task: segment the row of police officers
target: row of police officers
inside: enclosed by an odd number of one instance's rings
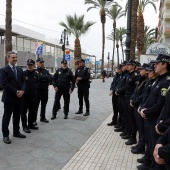
[[[123,139],[128,139],[125,143],[127,145],[133,145],[131,148],[131,152],[134,154],[145,154],[142,158],[136,160],[142,165],[137,166],[137,169],[142,170],[161,170],[170,169],[170,89],[170,56],[163,54],[159,54],[157,58],[149,63],[145,63],[141,66],[136,62],[132,60],[123,63],[118,66],[117,71],[110,88],[110,95],[112,95],[113,113],[112,121],[107,126],[115,126],[114,132],[121,132],[120,135]],[[139,135],[137,140],[137,131]]]
[[[68,113],[69,112],[70,94],[73,92],[75,85],[78,87],[79,109],[75,114],[81,114],[83,111],[83,99],[85,100],[86,110],[84,116],[88,116],[90,113],[89,95],[89,91],[90,83],[89,85],[90,74],[89,69],[85,66],[85,62],[82,58],[78,63],[78,66],[74,77],[72,71],[68,68],[66,59],[61,62],[61,68],[57,69],[53,77],[44,67],[44,62],[43,58],[39,57],[36,61],[37,68],[35,70],[35,61],[31,59],[27,59],[27,68],[24,72],[20,67],[16,66],[17,60],[17,54],[14,52],[8,52],[7,57],[8,65],[2,68],[1,71],[0,78],[2,82],[3,90],[2,101],[4,104],[4,112],[2,120],[2,127],[3,139],[4,143],[8,144],[12,143],[9,137],[9,125],[11,116],[13,113],[13,136],[20,138],[26,138],[27,137],[20,132],[20,116],[24,133],[30,133],[31,129],[38,130],[37,121],[37,117],[40,103],[41,103],[40,114],[40,121],[46,123],[50,122],[46,118],[46,107],[48,100],[48,87],[51,82],[53,86],[55,91],[55,99],[54,104],[52,110],[52,120],[56,118],[57,112],[60,108],[60,99],[62,95],[64,99],[64,119],[67,119]]]

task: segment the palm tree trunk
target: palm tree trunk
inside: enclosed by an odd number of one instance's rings
[[[132,10],[131,25],[131,41],[130,54],[130,58],[134,60],[135,58],[135,50],[136,46],[137,32],[137,12],[139,1],[137,0],[132,0]]]
[[[10,51],[12,51],[12,0],[6,0],[6,27],[5,38],[6,38],[5,42],[6,40],[5,45],[5,53],[6,53],[5,55]],[[5,66],[6,64],[7,66],[7,61],[5,56]]]
[[[123,47],[122,40],[120,40],[121,44],[122,54],[123,62],[124,60],[124,52]]]
[[[117,67],[119,64],[119,46],[118,41],[116,45],[117,51]]]
[[[74,58],[75,62],[81,59],[81,46],[79,38],[76,38],[75,41],[74,55]]]
[[[101,70],[105,69],[104,68],[104,56],[105,42],[105,23],[102,23],[102,36],[103,34],[102,39],[102,57]]]
[[[115,45],[115,41],[113,41],[113,48],[112,61],[111,72],[111,76],[113,76],[113,69],[114,61],[114,57]]]

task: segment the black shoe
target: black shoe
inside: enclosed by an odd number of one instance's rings
[[[53,114],[51,118],[51,120],[57,119],[56,118],[56,114]]]
[[[112,122],[106,124],[109,126],[113,126],[117,124],[117,123],[112,121]]]
[[[16,137],[21,138],[25,138],[27,137],[19,132],[18,133],[14,133],[13,136]]]
[[[132,146],[131,145],[131,149],[136,149],[140,146],[139,145],[139,144]]]
[[[9,137],[3,137],[3,139],[4,143],[9,144],[11,144],[11,139],[10,141]]]
[[[89,113],[91,112],[87,111],[82,115],[85,116],[89,116],[91,114]]]
[[[148,165],[142,164],[136,167],[138,168],[136,169],[141,170],[150,170],[150,166]]]
[[[142,158],[137,159],[137,162],[142,164],[143,162],[144,164],[145,159],[144,155]]]
[[[37,124],[36,120],[35,122],[33,122],[34,125],[38,125]]]
[[[31,133],[30,129],[28,127],[24,127],[26,128],[23,128],[23,131],[26,133]]]
[[[127,145],[132,145],[137,143],[136,139],[130,139],[124,143]]]
[[[121,128],[114,129],[115,132],[123,132],[124,129],[120,127]]]
[[[122,136],[126,136],[127,133],[125,131],[121,133],[120,134],[121,138]]]
[[[82,114],[84,112],[80,110],[79,110],[74,114]]]
[[[117,124],[118,125],[113,126],[116,128],[120,128],[121,126]]]
[[[122,139],[130,139],[130,135],[126,134],[125,136],[122,136]]]
[[[145,148],[143,147],[138,147],[136,148],[131,150],[132,153],[135,154],[144,154],[145,152]]]
[[[49,122],[45,117],[44,119],[40,119],[40,121],[45,123],[49,123]]]
[[[38,130],[39,129],[36,125],[32,124],[34,125],[29,125],[29,129]]]
[[[64,115],[64,119],[68,119],[68,116],[66,115]]]

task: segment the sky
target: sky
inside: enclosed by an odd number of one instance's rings
[[[94,55],[97,57],[97,60],[101,59],[102,53],[102,26],[100,20],[99,10],[95,9],[91,9],[88,13],[87,11],[88,5],[84,5],[84,0],[25,0],[13,0],[12,5],[12,17],[13,19],[12,24],[16,24],[38,32],[45,34],[46,38],[58,39],[59,40],[62,32],[64,28],[58,24],[60,21],[66,21],[66,15],[74,15],[75,12],[78,15],[85,15],[85,21],[92,21],[96,22],[84,36],[83,34],[80,40],[82,49],[84,49],[87,54]],[[158,12],[156,13],[151,5],[147,6],[144,13],[145,25],[151,26],[149,28],[155,28],[158,23]],[[6,0],[0,0],[0,25],[4,25],[5,23]],[[111,57],[112,55],[113,41],[105,40],[105,62],[107,58],[109,52]],[[111,33],[112,29],[112,23],[113,23],[111,19],[107,17],[105,27],[105,35],[107,36]],[[117,27],[126,27],[126,18],[124,17],[117,21]],[[118,3],[124,8],[127,0],[117,0]],[[69,42],[72,47],[74,47],[74,37],[70,35]],[[159,3],[156,3],[157,8],[158,10]]]

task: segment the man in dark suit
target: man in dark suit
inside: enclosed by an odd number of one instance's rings
[[[23,70],[19,67],[15,66],[15,65],[17,61],[17,56],[15,52],[9,52],[7,55],[8,65],[2,68],[1,71],[1,77],[3,89],[2,101],[4,104],[4,114],[2,120],[2,127],[3,139],[4,143],[9,144],[11,143],[11,141],[9,137],[9,130],[8,128],[10,120],[12,114],[13,112],[13,136],[15,137],[22,138],[26,138],[26,136],[21,134],[19,130],[20,129],[19,125],[20,121],[21,109],[22,101],[22,97],[24,93],[25,86],[23,74]]]

